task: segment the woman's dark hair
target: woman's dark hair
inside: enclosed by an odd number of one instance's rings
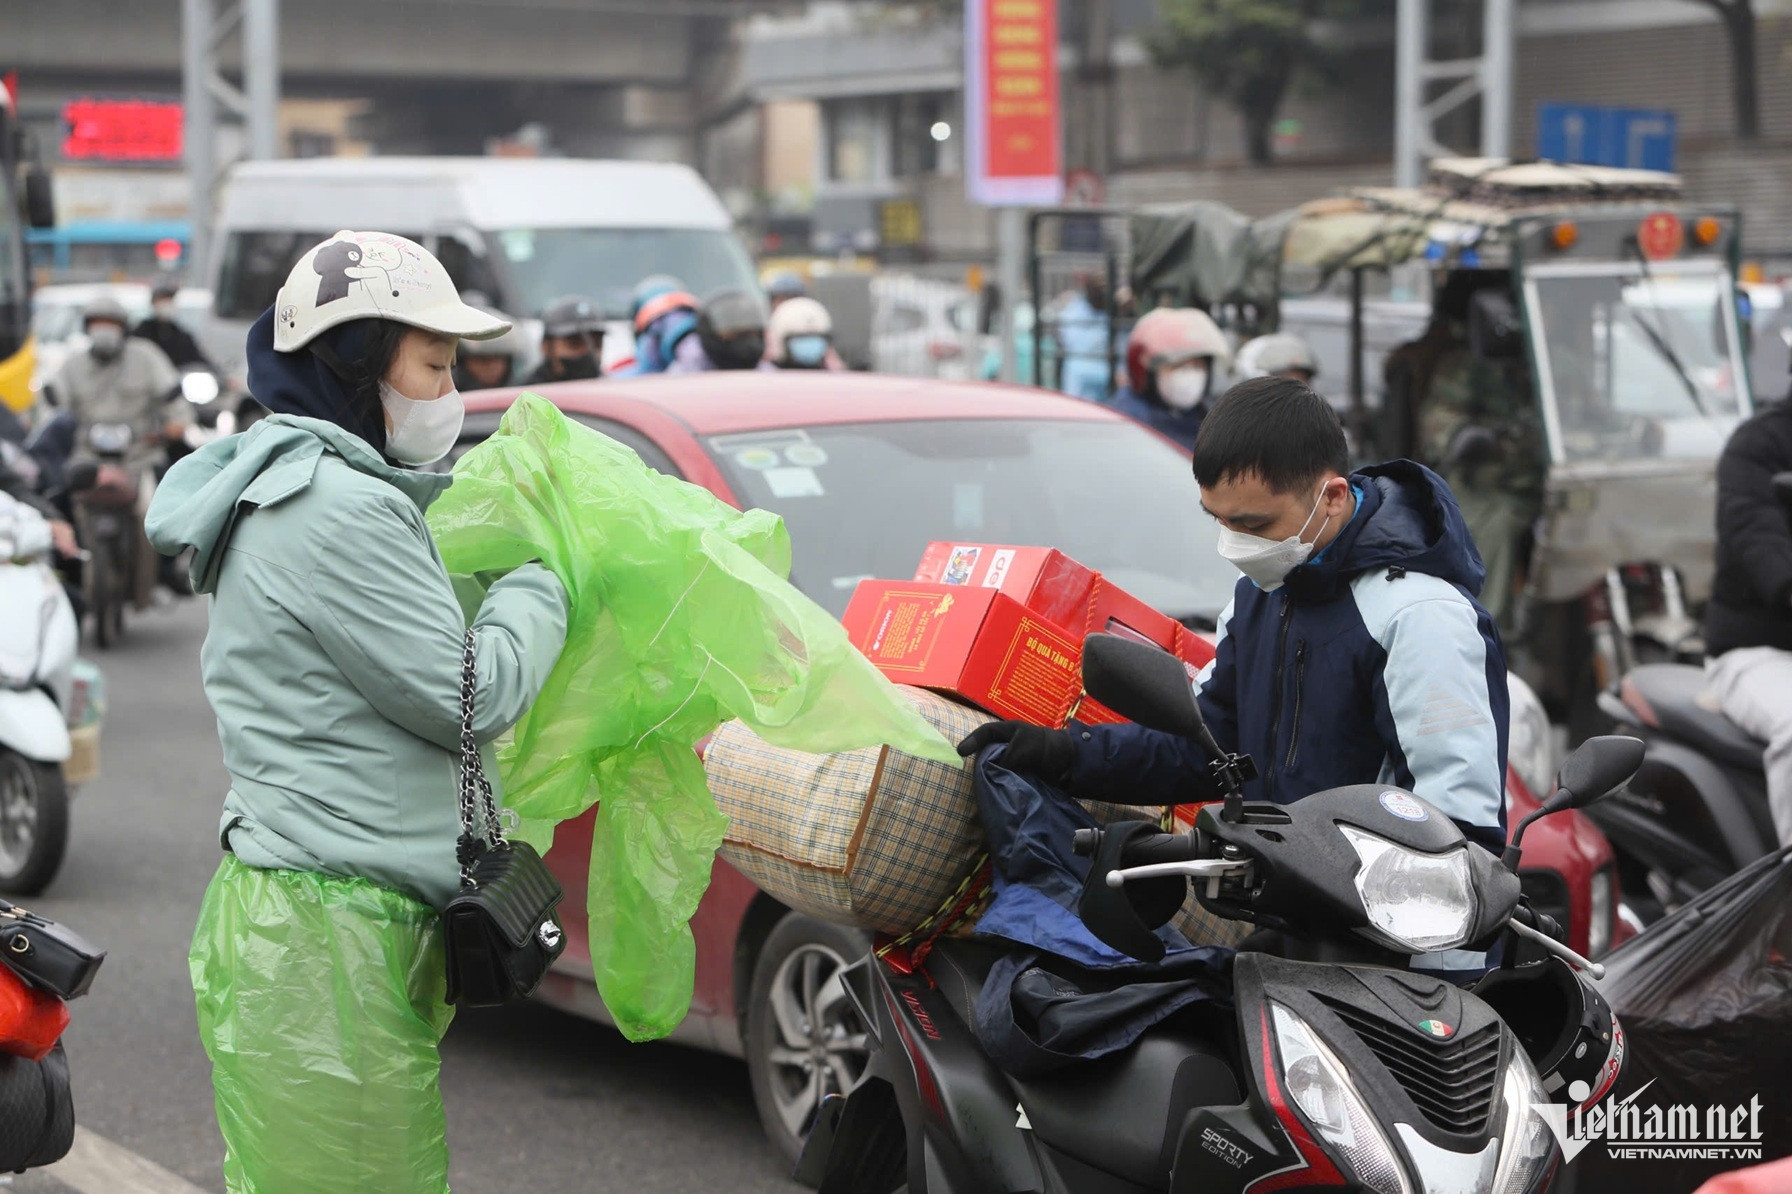
[[[1256,474],[1276,494],[1303,490],[1328,473],[1348,475],[1348,447],[1340,418],[1327,401],[1298,380],[1276,376],[1250,379],[1231,388],[1215,402],[1203,421],[1194,449],[1193,468],[1198,484],[1207,489],[1244,474]]]
[[[313,345],[313,350],[342,384],[348,406],[347,424],[384,456],[386,443],[385,420],[378,387],[409,329],[407,325],[385,319],[371,318],[350,322],[323,334]]]

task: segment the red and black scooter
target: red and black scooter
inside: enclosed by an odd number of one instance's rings
[[[1606,1005],[1575,971],[1601,971],[1559,942],[1560,928],[1524,904],[1516,876],[1517,842],[1502,859],[1468,842],[1448,818],[1412,794],[1378,785],[1337,788],[1286,806],[1242,801],[1250,760],[1220,751],[1203,724],[1181,663],[1145,645],[1095,634],[1085,647],[1085,683],[1095,699],[1145,725],[1194,738],[1206,748],[1228,799],[1204,809],[1191,833],[1166,836],[1139,822],[1079,832],[1077,850],[1094,858],[1078,912],[1095,935],[1133,957],[1162,951],[1141,908],[1176,908],[1190,879],[1209,911],[1279,931],[1284,954],[1238,953],[1229,1008],[1217,1003],[1173,1017],[1118,1053],[1025,1082],[1002,1072],[979,1046],[969,1016],[998,950],[982,942],[942,940],[917,968],[871,954],[843,975],[867,1029],[873,1055],[860,1085],[825,1102],[796,1174],[826,1194],[1145,1194],[1266,1194],[1270,1191],[1373,1191],[1377,1194],[1536,1194],[1552,1184],[1561,1153],[1538,1108],[1553,1102],[1592,1104],[1605,1096],[1623,1069],[1623,1033]],[[1595,801],[1632,775],[1643,749],[1634,738],[1591,739],[1565,763],[1556,794],[1533,818]],[[1410,966],[1414,954],[1501,947],[1510,959],[1520,937],[1544,946],[1543,962],[1495,969],[1470,991]]]

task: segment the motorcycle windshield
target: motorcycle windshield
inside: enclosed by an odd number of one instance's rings
[[[1731,431],[1750,412],[1751,400],[1739,334],[1733,283],[1727,271],[1713,262],[1611,262],[1565,263],[1536,269],[1527,274],[1526,293],[1552,459],[1559,464],[1714,459]]]

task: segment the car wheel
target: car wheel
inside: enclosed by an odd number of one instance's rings
[[[753,1093],[766,1134],[790,1163],[795,1164],[825,1096],[850,1092],[863,1075],[869,1056],[867,1032],[842,982],[841,973],[868,950],[870,940],[859,931],[793,913],[774,926],[755,962],[747,1009],[746,1054]]]
[[[0,749],[0,890],[10,894],[34,895],[46,888],[59,869],[65,853],[68,829],[68,795],[60,765],[35,761],[10,750]]]

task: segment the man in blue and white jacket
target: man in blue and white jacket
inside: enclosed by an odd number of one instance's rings
[[[1217,656],[1198,678],[1201,710],[1222,748],[1251,754],[1259,771],[1245,797],[1287,803],[1332,787],[1380,782],[1412,790],[1452,818],[1470,838],[1497,852],[1505,843],[1504,785],[1508,716],[1505,655],[1496,628],[1477,600],[1484,567],[1451,491],[1438,476],[1412,461],[1395,461],[1350,474],[1343,428],[1331,406],[1298,380],[1267,376],[1237,385],[1213,405],[1193,451],[1203,509],[1220,523],[1219,553],[1245,573],[1219,622]],[[1070,726],[1063,731],[1004,721],[984,727],[959,746],[967,756],[994,742],[1008,742],[1004,765],[1055,783],[1080,797],[1141,806],[1217,798],[1203,751],[1186,739],[1132,725]]]

